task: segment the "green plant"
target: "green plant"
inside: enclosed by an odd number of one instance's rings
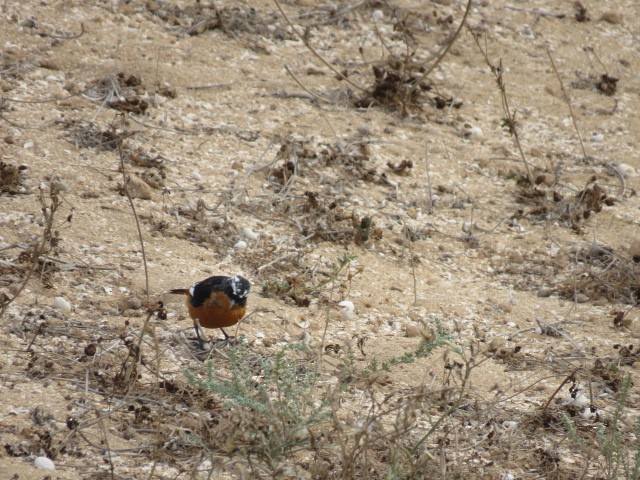
[[[309,352],[304,344],[295,343],[286,346],[273,356],[261,355],[241,345],[229,351],[229,364],[226,375],[222,375],[211,360],[206,363],[206,370],[202,379],[189,370],[185,374],[189,384],[219,397],[226,409],[234,410],[233,417],[240,422],[235,432],[242,432],[242,444],[246,455],[259,457],[273,474],[277,469],[279,460],[297,447],[314,442],[314,427],[329,416],[329,391],[323,391],[318,387],[316,374],[303,356]]]

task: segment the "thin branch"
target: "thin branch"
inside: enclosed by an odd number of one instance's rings
[[[547,48],[546,50],[551,63],[553,69],[559,82],[563,95],[565,101],[568,107],[572,121],[580,143],[583,154],[584,160],[587,161],[587,155],[585,147],[578,128],[576,119],[574,115],[568,95],[565,89],[556,66],[549,49]]]
[[[295,33],[302,41],[309,50],[327,67],[337,75],[339,79],[343,80],[350,85],[359,90],[367,94],[367,89],[363,88],[352,81],[340,72],[319,54],[310,44],[303,34],[302,36],[285,13],[282,8],[278,0],[273,0],[279,10],[283,16],[285,20]]]
[[[120,164],[122,172],[124,184],[124,192],[129,202],[134,215],[135,220],[142,252],[144,270],[145,274],[146,296],[148,301],[150,296],[149,279],[149,275],[143,236],[139,220],[134,203],[127,187],[128,181],[124,161],[124,154],[123,154],[121,142],[118,142],[117,146],[118,148],[120,160]]]
[[[414,81],[413,86],[407,93],[407,96],[410,96],[419,86],[424,79],[437,67],[447,54],[452,46],[455,42],[458,37],[460,32],[465,25],[472,6],[473,0],[468,0],[468,1],[463,17],[459,26],[449,42],[447,44],[441,54],[437,58],[436,60],[420,77]]]

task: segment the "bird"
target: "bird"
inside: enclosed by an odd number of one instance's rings
[[[199,326],[206,328],[220,328],[225,337],[224,341],[228,341],[230,337],[225,331],[223,327],[229,327],[238,323],[244,316],[246,312],[247,299],[251,288],[250,282],[245,278],[239,275],[233,276],[212,276],[196,283],[188,289],[171,289],[169,293],[186,295],[185,302],[190,316],[194,321],[197,339],[202,342],[199,330]]]

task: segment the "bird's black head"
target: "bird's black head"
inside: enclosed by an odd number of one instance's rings
[[[245,278],[241,276],[237,275],[229,278],[228,284],[225,289],[225,292],[229,297],[232,300],[237,304],[241,306],[246,306],[247,298],[250,292],[251,285],[249,281]]]

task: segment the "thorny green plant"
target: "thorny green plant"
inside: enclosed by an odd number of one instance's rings
[[[277,470],[278,460],[294,449],[312,441],[314,427],[329,416],[328,392],[317,392],[317,378],[313,370],[299,358],[308,352],[304,344],[295,343],[286,346],[273,356],[265,356],[251,351],[242,345],[229,352],[228,376],[218,372],[213,361],[207,361],[205,374],[202,378],[189,371],[185,373],[189,384],[205,391],[211,392],[221,398],[225,408],[241,410],[237,417],[250,418],[243,427],[262,426],[249,435],[245,446],[247,455],[257,455],[273,473]]]
[[[370,456],[382,448],[395,458],[395,467],[389,466],[389,474],[396,468],[398,478],[411,478],[411,472],[426,471],[429,467],[423,465],[414,471],[412,466],[416,461],[413,450],[424,442],[424,431],[418,428],[418,412],[427,410],[433,406],[433,392],[425,385],[408,392],[380,396],[373,387],[372,372],[385,370],[402,363],[411,363],[432,353],[439,347],[450,345],[452,337],[438,322],[431,339],[423,340],[414,351],[380,363],[373,360],[366,369],[358,369],[353,356],[348,356],[344,369],[337,383],[328,388],[322,386],[319,370],[315,369],[313,363],[322,361],[303,344],[295,343],[285,346],[274,355],[261,355],[242,345],[229,351],[228,366],[218,369],[213,361],[207,361],[204,372],[200,377],[191,371],[184,372],[189,384],[218,398],[224,407],[238,423],[228,439],[216,437],[221,443],[230,442],[243,451],[248,465],[254,472],[276,476],[281,475],[285,464],[291,461],[297,451],[315,452],[318,461],[338,455],[342,478],[356,478],[371,460]],[[358,421],[358,426],[341,423],[343,393],[357,385],[364,385],[372,405]],[[447,400],[442,396],[444,416],[454,412]],[[431,422],[431,429],[434,433],[440,424],[437,419]],[[203,444],[204,450],[215,451],[214,446]],[[452,349],[454,353],[464,354],[460,349]],[[389,426],[382,429],[376,427],[383,424]]]
[[[389,371],[394,365],[413,363],[419,359],[430,355],[435,349],[443,346],[450,345],[450,341],[455,337],[443,327],[441,322],[437,320],[434,328],[430,333],[430,338],[422,340],[415,351],[392,357],[380,363],[376,358],[373,357],[364,373],[372,374],[380,370]]]

